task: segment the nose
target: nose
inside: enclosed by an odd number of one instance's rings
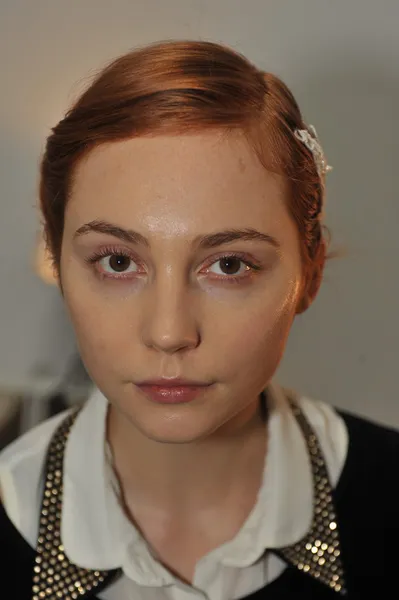
[[[154,289],[148,290],[142,322],[142,338],[146,346],[165,353],[173,353],[197,347],[200,341],[200,334],[197,319],[195,313],[195,304],[190,290],[183,284],[171,279],[164,281],[158,282]]]

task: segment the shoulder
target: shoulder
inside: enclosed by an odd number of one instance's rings
[[[385,485],[399,492],[399,431],[394,428],[375,422],[367,418],[358,416],[346,411],[338,410],[347,428],[349,436],[348,457],[343,475],[343,481],[352,478],[356,473],[356,478],[368,483],[369,487],[374,484]]]
[[[364,416],[358,415],[346,410],[338,408],[325,402],[296,394],[295,399],[318,436],[322,446],[328,446],[330,451],[337,452],[338,447],[344,451],[348,462],[361,458],[369,460],[376,465],[382,461],[386,464],[391,463],[397,464],[399,457],[399,430],[377,422]]]
[[[47,420],[18,438],[0,452],[0,495],[5,511],[17,529],[29,531],[24,523],[31,515],[35,523],[33,515],[37,514],[41,491],[40,487],[42,471],[49,443],[56,429],[70,411],[67,410]],[[30,537],[29,532],[26,537]]]
[[[333,494],[340,534],[342,557],[353,584],[366,594],[371,591],[370,584],[379,586],[391,584],[397,567],[398,550],[396,540],[399,533],[399,522],[397,516],[397,508],[399,501],[399,430],[323,403],[301,397],[298,401],[305,415],[317,434],[322,447],[329,447],[336,457],[340,454],[342,466],[334,487]],[[370,573],[370,556],[372,551],[372,568]],[[346,451],[343,452],[346,440]]]
[[[342,518],[354,528],[360,531],[367,522],[368,527],[384,528],[389,527],[391,531],[399,531],[399,522],[396,515],[399,498],[399,431],[394,428],[381,424],[363,416],[359,416],[341,409],[335,409],[331,407],[344,424],[347,434],[347,448],[346,455],[339,478],[336,485],[334,495]]]
[[[397,485],[399,493],[399,430],[379,423],[367,418],[333,406],[325,402],[313,399],[288,390],[289,395],[293,395],[318,438],[327,462],[330,472],[338,474],[335,483],[339,485],[340,489],[346,488],[351,481],[353,485],[370,485],[378,481],[388,486]]]
[[[388,448],[398,448],[399,442],[399,428],[395,428],[390,426],[379,423],[363,416],[357,415],[345,410],[337,409],[337,413],[341,416],[345,423],[353,438],[361,440],[368,439],[373,439],[381,443]]]
[[[345,411],[339,411],[347,427],[349,438],[349,444],[346,462],[334,495],[340,529],[343,559],[348,569],[357,580],[357,584],[364,587],[364,594],[370,593],[372,586],[377,582],[381,587],[395,585],[398,555],[397,538],[399,531],[399,522],[397,516],[397,509],[399,501],[399,431]]]

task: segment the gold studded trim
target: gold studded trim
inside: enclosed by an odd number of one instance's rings
[[[61,538],[61,525],[63,482],[63,461],[66,444],[71,430],[79,411],[77,410],[67,416],[55,432],[48,449],[43,496],[39,525],[39,532],[34,567],[32,591],[32,600],[82,600],[91,593],[95,593],[112,577],[118,574],[120,570],[106,571],[85,569],[73,564],[65,554]],[[312,469],[314,488],[314,507],[312,524],[309,531],[301,541],[290,546],[272,550],[290,564],[318,580],[340,594],[346,594],[344,571],[342,566],[338,527],[332,495],[332,490],[320,445],[310,425],[294,400],[289,397],[291,408],[303,433],[308,449]]]
[[[313,519],[310,529],[303,539],[297,543],[280,549],[275,552],[300,570],[307,573],[341,594],[347,595],[343,566],[340,558],[341,554],[337,519],[333,502],[332,489],[322,452],[317,438],[301,410],[292,398],[289,398],[292,411],[295,416],[305,438],[310,459],[313,478],[314,492],[314,502]]]
[[[63,460],[66,443],[71,429],[79,411],[75,411],[64,420],[56,431],[48,449],[45,479],[34,568],[32,591],[32,600],[74,600],[81,599],[104,583],[116,571],[94,571],[78,567],[69,561],[65,554],[61,539],[61,524],[63,481]]]

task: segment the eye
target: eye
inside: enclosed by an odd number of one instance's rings
[[[218,266],[220,265],[221,273],[216,272],[215,274],[220,275],[240,276],[245,274],[245,272],[251,270],[251,267],[240,258],[236,256],[225,256],[218,259],[211,267]],[[245,267],[241,270],[240,274],[240,267]],[[210,267],[208,270],[214,272]]]
[[[214,259],[208,263],[209,267],[206,267],[206,274],[210,273],[214,275],[214,279],[227,283],[243,283],[250,280],[257,272],[261,272],[263,269],[262,265],[246,254],[234,253],[233,254],[223,255],[216,260]]]
[[[103,257],[97,261],[103,272],[111,274],[120,273],[131,273],[136,272],[136,263],[129,256],[122,254],[112,254]]]

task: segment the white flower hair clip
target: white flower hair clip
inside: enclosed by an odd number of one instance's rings
[[[313,125],[308,125],[306,129],[296,129],[294,133],[297,138],[312,152],[317,169],[320,177],[323,177],[334,168],[326,163],[327,162],[315,128]]]

